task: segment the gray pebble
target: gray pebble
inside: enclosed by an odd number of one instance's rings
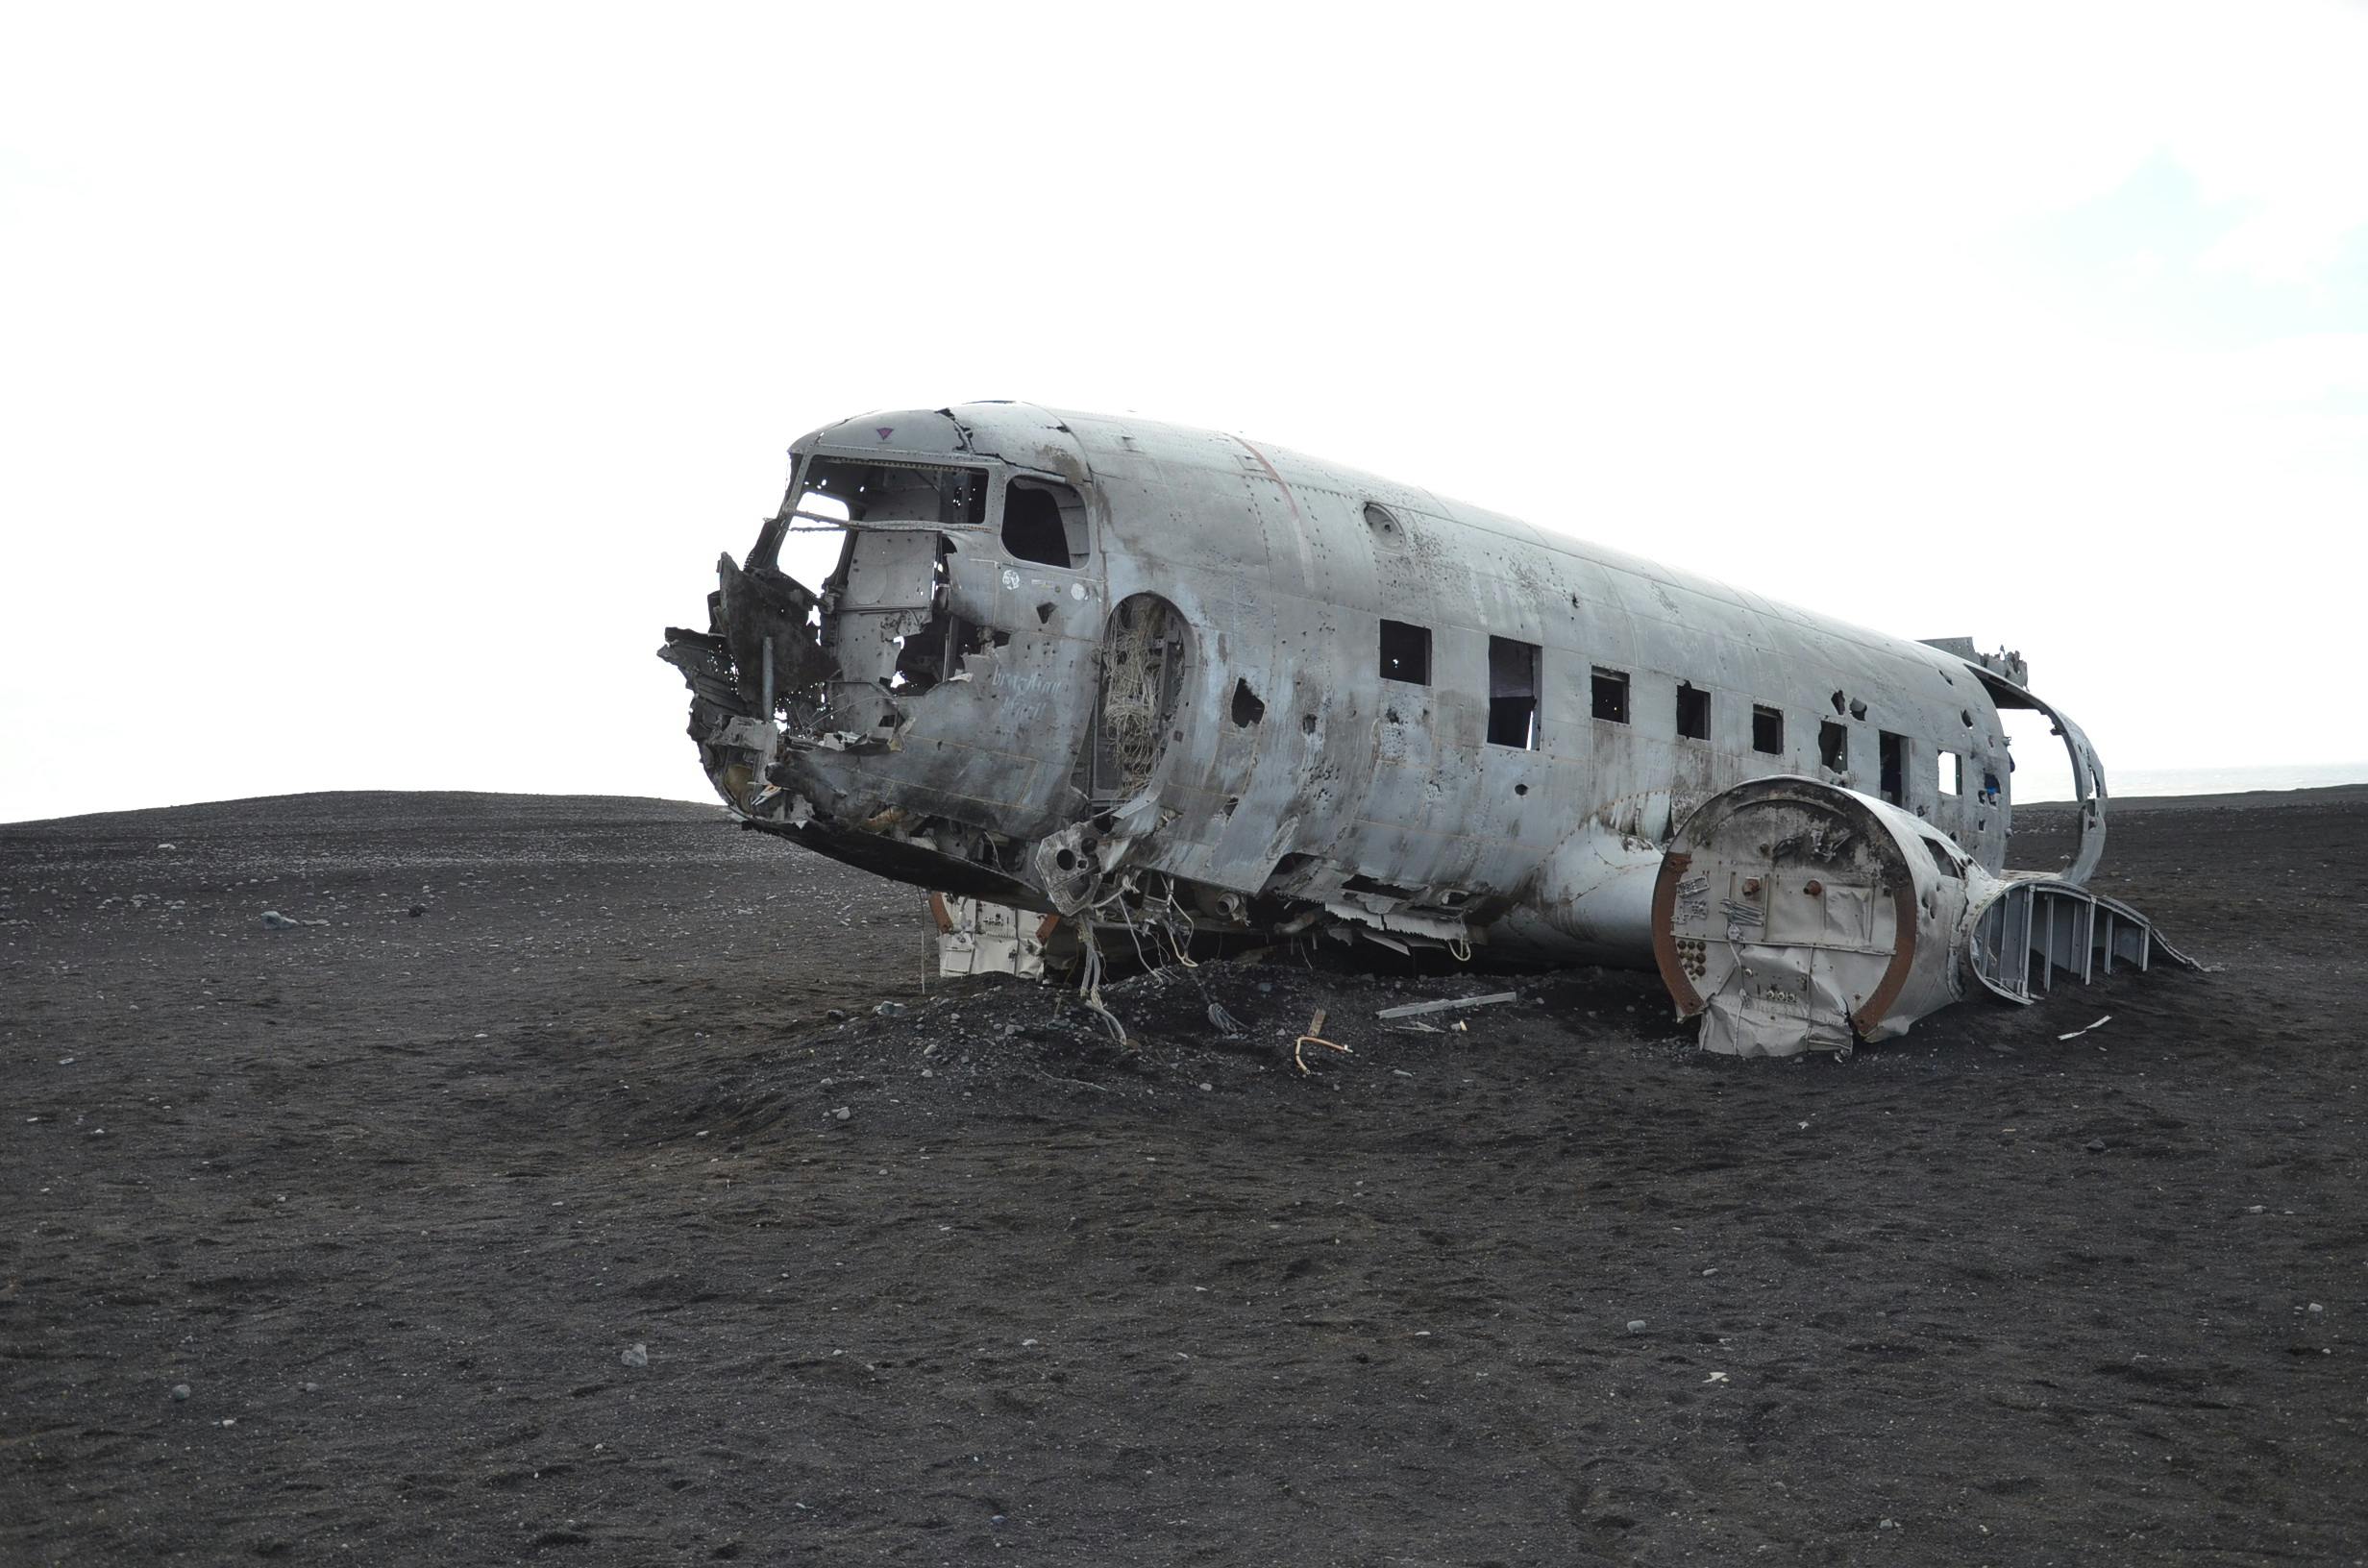
[[[1626,1329],[1631,1334],[1640,1334],[1644,1332],[1648,1325],[1646,1320],[1640,1319],[1634,1319],[1627,1322]]]
[[[189,1384],[183,1383],[172,1385],[170,1392],[171,1398],[177,1402],[186,1401],[191,1396],[191,1389]]]
[[[626,1349],[621,1356],[621,1360],[624,1365],[634,1368],[646,1368],[649,1363],[649,1355],[645,1344],[637,1343]]]
[[[851,1119],[851,1108],[844,1106],[833,1109],[827,1114],[833,1118],[841,1122],[846,1122]]]

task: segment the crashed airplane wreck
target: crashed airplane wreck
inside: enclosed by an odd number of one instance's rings
[[[1330,935],[1511,962],[1655,967],[1708,1050],[1777,1056],[1885,1039],[1969,992],[2027,1003],[2060,977],[2181,958],[2134,909],[2084,890],[2104,847],[2106,785],[2079,726],[2031,692],[2021,658],[1866,631],[1388,480],[1225,434],[1001,402],[861,416],[798,440],[786,497],[741,563],[723,557],[704,630],[668,628],[661,652],[692,689],[690,731],[711,781],[745,824],[932,893],[940,919],[979,968],[1032,968],[1057,931],[1094,950],[1100,931],[1180,951],[1196,935]],[[2045,714],[2071,755],[2081,840],[2069,866],[2047,873],[2004,870],[2013,801],[2001,708]]]

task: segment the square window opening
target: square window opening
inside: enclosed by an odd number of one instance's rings
[[[1623,672],[1595,667],[1591,674],[1591,712],[1594,719],[1625,724],[1629,722],[1629,675]]]
[[[1681,738],[1706,740],[1710,737],[1711,704],[1710,693],[1681,681],[1676,692],[1676,729]]]
[[[1879,731],[1880,791],[1882,798],[1894,805],[1906,805],[1906,764],[1907,743],[1905,736],[1886,731]]]
[[[1380,673],[1385,679],[1428,686],[1430,679],[1431,633],[1427,627],[1383,619],[1380,623]]]
[[[1819,727],[1819,755],[1822,766],[1837,773],[1847,772],[1848,763],[1848,732],[1842,723],[1832,721],[1823,721]]]
[[[1755,751],[1779,756],[1784,751],[1784,717],[1780,709],[1764,705],[1753,705],[1752,741]]]
[[[1495,745],[1529,749],[1538,748],[1539,647],[1518,641],[1492,636],[1489,640],[1490,700],[1488,741]]]
[[[1089,547],[1085,505],[1075,489],[1058,481],[1023,478],[1012,479],[1006,489],[1000,535],[1005,551],[1016,559],[1058,567],[1078,568],[1087,564]]]

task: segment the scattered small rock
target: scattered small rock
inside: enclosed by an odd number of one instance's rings
[[[837,1008],[826,1009],[824,1015],[826,1021],[835,1024],[845,1022],[849,1016],[845,1010]]]
[[[2106,1151],[2108,1147],[2107,1143],[2101,1139],[2092,1139],[2083,1146],[2088,1153],[2101,1153]]]
[[[1633,1335],[1644,1333],[1648,1326],[1647,1320],[1641,1319],[1634,1319],[1628,1321],[1626,1325],[1627,1332]]]
[[[298,922],[274,910],[266,910],[261,915],[261,923],[272,929],[284,929],[294,927]]]
[[[828,1113],[829,1116],[841,1122],[846,1122],[851,1119],[851,1107],[841,1106],[833,1109]]]
[[[185,1383],[173,1384],[169,1391],[171,1398],[176,1402],[185,1402],[191,1396],[191,1386]]]
[[[624,1365],[633,1368],[646,1368],[650,1362],[646,1344],[636,1343],[624,1350],[620,1359]]]
[[[2307,1311],[2312,1314],[2323,1314],[2325,1311],[2323,1304],[2312,1302],[2307,1305]]]
[[[907,1011],[905,1004],[893,1001],[884,1001],[876,1005],[874,1012],[876,1016],[891,1018],[901,1017]]]
[[[424,904],[415,903],[407,907],[407,914],[409,918],[416,919],[423,917],[428,911]]]
[[[1204,1081],[1199,1083],[1197,1087],[1200,1091],[1206,1092],[1210,1092],[1214,1090],[1214,1087],[1213,1083]]]
[[[177,851],[177,844],[170,842],[163,842],[157,845],[157,849],[160,851]]]

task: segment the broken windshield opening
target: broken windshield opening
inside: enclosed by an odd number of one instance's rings
[[[838,572],[845,551],[848,506],[839,497],[826,493],[808,492],[799,498],[788,527],[782,531],[776,556],[777,570],[816,593]]]
[[[859,526],[885,527],[900,523],[939,527],[977,527],[985,523],[986,478],[980,470],[857,459],[815,457],[806,464],[797,511],[803,511],[806,498],[828,496],[844,502],[846,519]]]
[[[986,521],[986,476],[980,469],[819,456],[807,459],[778,517],[777,570],[818,593],[838,572],[845,557],[848,527],[887,530],[979,527]]]

